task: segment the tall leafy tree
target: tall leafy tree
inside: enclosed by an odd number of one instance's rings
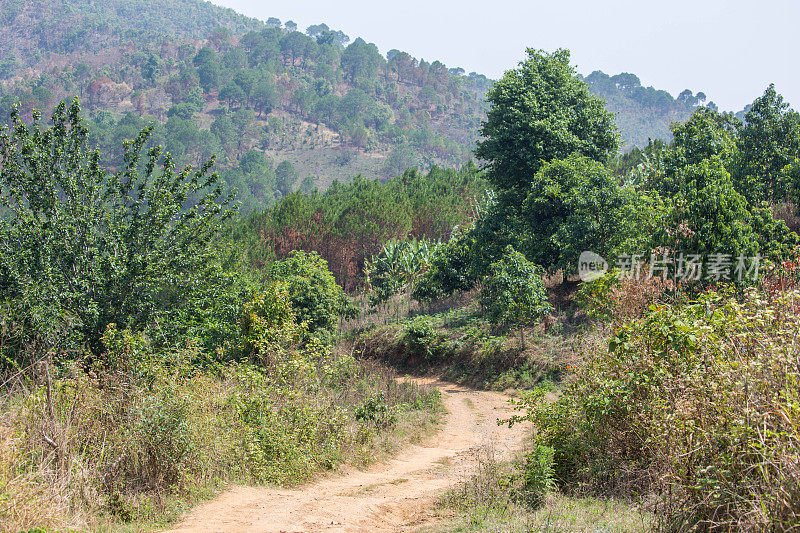
[[[154,147],[143,157],[141,153],[151,129],[146,129],[126,145],[123,167],[114,175],[100,165],[101,155],[89,147],[87,124],[81,119],[77,100],[70,105],[60,104],[52,114],[52,127],[45,128],[38,113],[28,127],[14,111],[10,124],[0,131],[0,197],[4,214],[0,221],[0,299],[36,302],[42,307],[59,310],[76,322],[75,329],[81,333],[80,343],[87,343],[97,355],[102,352],[101,337],[109,323],[132,329],[169,323],[191,311],[186,307],[207,278],[214,253],[211,244],[223,217],[228,199],[224,197],[218,176],[211,172],[212,161],[197,169],[177,169],[171,156]]]
[[[206,91],[214,89],[219,85],[220,71],[219,59],[217,53],[209,47],[203,47],[197,54],[193,60],[193,63],[198,70],[198,76],[201,87]]]
[[[274,85],[264,80],[263,80],[254,87],[251,96],[251,102],[253,106],[259,113],[259,118],[265,113],[270,113],[279,103],[279,95]]]
[[[585,250],[591,250],[609,259],[616,253],[639,251],[650,243],[639,242],[654,230],[656,211],[649,209],[648,199],[629,188],[621,187],[605,166],[584,156],[573,154],[568,159],[547,162],[536,175],[523,208],[524,229],[521,240],[529,258],[538,264],[550,269],[562,268],[572,272],[576,268],[579,255]]]
[[[545,162],[565,158],[575,152],[599,162],[605,162],[618,151],[619,137],[611,114],[604,109],[602,101],[590,93],[587,85],[577,77],[576,71],[569,63],[570,55],[567,50],[560,49],[551,53],[528,48],[528,58],[520,64],[519,68],[507,71],[488,93],[487,98],[491,106],[481,130],[484,139],[478,145],[475,156],[487,162],[487,177],[502,193],[500,201],[519,204],[524,200],[534,176]]]
[[[762,96],[756,99],[745,115],[745,124],[738,139],[738,145],[740,152],[740,163],[734,173],[738,190],[752,202],[759,201],[777,202],[787,198],[789,184],[780,178],[785,167],[800,156],[800,114],[790,108],[781,95],[777,93],[772,83]]]
[[[737,137],[741,127],[740,121],[730,114],[720,113],[710,108],[700,108],[685,123],[673,125],[672,130],[674,141],[664,156],[663,165],[663,172],[653,173],[647,184],[651,188],[666,196],[673,195],[683,189],[690,178],[683,176],[684,169],[708,159],[716,158],[727,169],[732,168],[739,155],[737,144]]]

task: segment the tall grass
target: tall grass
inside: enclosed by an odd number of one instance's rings
[[[364,464],[386,448],[399,427],[421,430],[433,418],[439,396],[409,383],[397,383],[392,372],[374,364],[357,362],[350,356],[313,346],[289,352],[269,368],[238,364],[198,367],[198,352],[191,346],[166,353],[153,353],[142,340],[131,336],[116,346],[130,363],[115,371],[92,368],[90,361],[57,366],[45,362],[3,386],[0,406],[0,532],[43,528],[57,530],[84,530],[109,521],[150,520],[162,515],[169,500],[192,498],[196,493],[212,491],[228,482],[295,484],[345,461]]]

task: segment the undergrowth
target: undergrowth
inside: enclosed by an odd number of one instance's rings
[[[485,447],[480,450],[476,471],[443,496],[438,505],[439,520],[435,525],[422,530],[426,533],[489,531],[514,533],[519,532],[595,532],[599,531],[642,532],[650,530],[652,519],[650,515],[626,501],[612,498],[570,497],[551,489],[548,468],[542,468],[548,453],[540,447],[512,461],[499,461],[491,447]]]
[[[374,327],[356,336],[355,345],[367,357],[376,359],[411,373],[440,372],[445,379],[458,383],[486,389],[530,388],[538,384],[558,382],[565,368],[571,364],[588,334],[563,320],[556,320],[546,328],[542,325],[528,329],[524,345],[518,332],[492,326],[481,313],[475,301],[469,305],[433,314],[422,314],[386,325]]]
[[[666,531],[796,531],[800,526],[800,437],[797,430],[800,412],[797,336],[800,331],[799,292],[795,290],[764,292],[752,289],[740,296],[710,292],[687,304],[654,304],[642,318],[621,324],[608,343],[598,344],[586,353],[586,364],[578,368],[555,403],[538,390],[518,401],[526,414],[518,419],[531,421],[536,429],[534,444],[554,448],[554,477],[563,489],[576,494],[624,494],[647,502],[657,517],[657,528]]]
[[[110,522],[162,521],[171,517],[189,501],[210,495],[228,482],[294,485],[344,462],[362,466],[394,448],[397,438],[419,435],[432,425],[440,409],[439,393],[396,381],[393,372],[375,363],[363,362],[312,343],[301,349],[286,352],[269,367],[241,363],[197,366],[198,349],[193,346],[156,354],[140,336],[118,331],[110,346],[129,363],[116,371],[94,368],[88,360],[58,366],[43,362],[34,371],[5,384],[0,406],[0,531],[94,529]]]

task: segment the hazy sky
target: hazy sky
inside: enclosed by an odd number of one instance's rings
[[[586,74],[598,69],[610,74],[629,71],[639,76],[644,84],[677,94],[684,89],[703,91],[724,110],[739,110],[761,93],[773,81],[778,91],[797,109],[800,103],[800,0],[707,0],[691,1],[569,0],[532,1],[492,0],[406,0],[391,3],[348,0],[303,0],[266,2],[257,0],[211,0],[217,4],[231,7],[244,14],[264,20],[272,16],[296,22],[301,30],[320,22],[376,44],[383,53],[394,47],[429,61],[439,59],[449,67],[458,66],[496,79],[523,59],[525,47],[546,49],[569,48],[579,72]]]

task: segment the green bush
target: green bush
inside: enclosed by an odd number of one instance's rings
[[[236,354],[238,358],[265,365],[275,363],[287,350],[294,348],[308,328],[306,322],[298,323],[290,299],[289,291],[285,282],[270,282],[264,291],[245,305],[240,321],[240,336]]]
[[[607,348],[598,345],[558,400],[549,404],[540,390],[519,401],[526,414],[520,418],[532,421],[536,429],[535,444],[552,447],[556,481],[567,490],[591,490],[656,498],[652,504],[665,530],[784,530],[793,528],[800,519],[800,441],[797,437],[800,410],[798,354],[795,338],[800,328],[800,315],[796,312],[800,292],[795,290],[769,297],[750,290],[742,301],[711,292],[690,305],[655,305],[643,319],[631,321],[616,332]]]
[[[524,493],[528,503],[534,507],[537,507],[541,505],[546,494],[554,489],[554,451],[551,447],[540,445],[536,445],[532,451],[526,454],[523,467],[524,485]]]
[[[436,330],[433,317],[427,316],[420,316],[409,320],[404,324],[403,331],[403,341],[406,345],[408,350],[411,354],[421,355],[427,360],[432,360],[435,356],[437,347],[441,344],[441,336]]]
[[[272,264],[269,270],[268,278],[274,282],[281,282],[286,288],[290,303],[298,322],[306,325],[308,335],[314,335],[328,342],[335,332],[341,318],[355,317],[356,310],[327,267],[327,262],[314,252],[308,253],[296,250],[290,257]]]
[[[474,287],[476,280],[472,272],[472,260],[473,250],[470,235],[460,232],[449,240],[439,245],[434,249],[430,262],[430,266],[422,275],[414,288],[411,297],[419,301],[429,301],[452,295],[458,291],[467,291]]]
[[[500,259],[491,265],[481,292],[481,305],[490,321],[497,324],[519,325],[532,323],[540,319],[551,310],[542,279],[538,272],[537,267],[509,245]]]

